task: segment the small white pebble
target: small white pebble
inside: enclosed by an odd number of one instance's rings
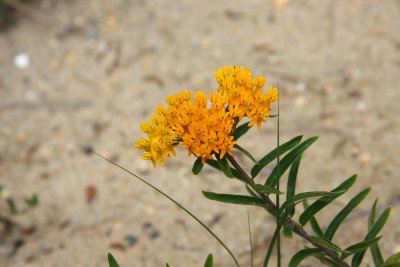
[[[28,68],[30,63],[30,59],[28,55],[29,54],[23,53],[18,53],[14,58],[14,65],[19,69],[24,70]]]
[[[356,107],[358,111],[365,111],[366,109],[366,103],[362,101],[363,102],[358,102]]]
[[[297,83],[296,86],[296,90],[300,92],[304,92],[306,88],[306,84],[302,81],[301,81]]]
[[[29,102],[33,102],[38,100],[38,96],[37,95],[34,91],[30,90],[26,92],[25,95],[25,99]]]

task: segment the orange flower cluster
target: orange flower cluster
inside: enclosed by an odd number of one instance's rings
[[[135,146],[144,150],[142,158],[153,162],[154,168],[157,163],[164,163],[163,158],[175,155],[174,146],[180,144],[187,149],[188,153],[201,158],[203,163],[208,159],[212,159],[214,152],[222,159],[226,153],[231,154],[230,150],[236,142],[233,137],[234,127],[244,116],[250,119],[249,126],[257,124],[259,129],[262,123],[270,114],[270,103],[278,100],[278,92],[276,88],[270,87],[267,92],[260,91],[266,81],[264,77],[258,76],[253,79],[250,70],[245,67],[241,67],[236,66],[223,66],[215,72],[215,77],[219,85],[218,90],[210,93],[207,97],[203,91],[196,91],[191,101],[191,92],[186,90],[166,97],[167,108],[160,104],[156,109],[148,122],[143,122],[140,126],[141,130],[146,133],[148,137],[143,137],[137,140]]]

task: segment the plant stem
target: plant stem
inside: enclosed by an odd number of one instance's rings
[[[310,236],[301,225],[295,222],[289,217],[286,220],[287,223],[293,226],[293,231],[299,236],[310,242],[313,246],[321,250],[320,251],[333,260],[341,267],[351,267],[347,263],[342,260],[335,252],[326,247],[311,240]],[[256,184],[253,179],[249,176],[235,159],[232,155],[226,154],[227,158],[236,169],[240,172],[243,177],[247,182],[247,184],[251,186],[253,190],[257,192],[264,201],[271,209],[276,210],[277,208],[275,204],[271,200],[268,195],[256,189]]]
[[[280,177],[280,155],[279,151],[280,145],[280,108],[279,91],[280,93],[279,86],[279,81],[278,83],[278,105],[277,112],[278,110],[277,125],[277,154],[278,152],[277,163],[278,177]],[[277,267],[281,267],[281,243],[280,234],[281,232],[279,228],[278,230],[276,243],[277,251]],[[280,216],[279,212],[280,206],[280,194],[276,194],[276,202],[275,200],[276,206],[276,225],[279,226],[280,224]],[[279,192],[280,188],[280,180],[278,180],[277,185],[277,189]]]

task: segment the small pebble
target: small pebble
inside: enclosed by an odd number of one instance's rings
[[[366,103],[364,102],[358,102],[356,107],[358,111],[365,111],[366,109]]]
[[[369,164],[372,158],[370,154],[368,153],[362,153],[359,157],[359,161],[362,166],[365,166]]]
[[[125,240],[126,240],[129,246],[133,246],[138,242],[138,238],[136,236],[129,234],[125,236]]]
[[[30,90],[26,92],[25,95],[25,99],[29,102],[33,102],[38,100],[38,96],[37,95],[34,91]]]
[[[355,146],[354,145],[351,149],[351,152],[352,156],[356,156],[359,155],[360,151],[359,147]]]
[[[306,104],[306,98],[302,96],[300,96],[296,98],[294,103],[296,107],[301,108],[303,108]]]
[[[28,54],[24,53],[18,53],[14,58],[14,65],[19,69],[24,70],[28,68],[30,63],[30,59]]]
[[[146,210],[147,215],[152,216],[156,213],[156,211],[154,207],[152,206],[148,206],[147,205]]]
[[[296,90],[300,92],[304,92],[306,88],[306,86],[305,82],[301,81],[297,83],[296,86]]]
[[[111,16],[107,17],[107,18],[105,23],[107,27],[107,28],[111,30],[115,30],[118,26],[118,22],[115,16]]]
[[[148,236],[150,239],[154,239],[158,237],[160,234],[160,232],[149,222],[145,222],[147,223],[144,223],[143,227],[145,232]]]

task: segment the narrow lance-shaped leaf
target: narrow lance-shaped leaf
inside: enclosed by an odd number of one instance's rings
[[[382,236],[380,236],[354,244],[346,248],[346,252],[342,253],[341,258],[343,259],[353,254],[357,253],[366,249],[372,245],[376,243],[380,240]]]
[[[202,162],[201,157],[200,157],[198,158],[197,158],[193,165],[192,170],[193,174],[197,175],[198,174],[200,173],[204,165]]]
[[[236,143],[233,147],[241,152],[251,160],[255,163],[257,164],[258,163],[256,159],[244,148],[237,144]]]
[[[375,199],[375,200],[372,206],[371,210],[369,214],[368,221],[368,230],[372,230],[371,229],[373,226],[375,222],[376,216],[376,209],[378,201],[378,199]]]
[[[248,126],[248,122],[246,123],[245,123],[237,127],[234,132],[233,137],[234,135],[234,140],[237,140],[246,133],[247,133],[247,132],[251,127],[252,126]]]
[[[310,192],[305,192],[297,194],[291,197],[286,201],[284,202],[280,208],[280,212],[283,212],[286,208],[296,204],[297,203],[302,201],[302,200],[311,198],[327,196],[334,196],[339,195],[343,193],[343,191],[330,192],[324,191],[314,191]]]
[[[316,258],[323,264],[326,266],[334,267],[338,267],[338,264],[329,258],[327,257],[322,253],[319,254],[314,255],[312,255]]]
[[[220,160],[218,155],[217,157],[217,161],[223,173],[229,178],[234,178],[230,167],[226,157],[225,156],[221,159]]]
[[[109,267],[120,267],[120,266],[116,260],[111,253],[108,253],[108,259]]]
[[[326,230],[324,235],[328,240],[332,240],[333,237],[335,233],[341,224],[344,220],[351,212],[356,206],[358,206],[361,201],[367,196],[371,189],[370,188],[366,188],[355,196],[335,217],[329,225]]]
[[[294,138],[274,149],[267,154],[260,160],[259,159],[258,164],[254,165],[254,166],[251,171],[251,174],[253,178],[257,176],[260,171],[271,162],[273,161],[279,156],[285,153],[289,150],[293,148],[300,143],[301,140],[303,136],[298,136]]]
[[[347,251],[340,248],[340,247],[323,237],[311,236],[309,237],[311,241],[317,243],[334,251],[344,253],[342,252],[346,252]]]
[[[289,171],[287,186],[286,195],[286,201],[295,195],[295,190],[297,178],[298,171],[301,159],[301,156],[299,156],[294,162],[291,167]],[[294,215],[295,211],[295,205],[294,205],[287,208],[287,212],[291,218]]]
[[[207,198],[211,200],[227,203],[234,204],[249,205],[253,205],[265,207],[266,205],[262,199],[254,197],[242,195],[224,194],[202,191],[203,195]]]
[[[171,266],[167,263],[166,262],[166,267],[170,267]]]
[[[314,255],[321,254],[321,253],[320,249],[316,248],[306,248],[297,252],[291,259],[288,265],[288,267],[296,267],[306,258]]]
[[[374,238],[380,231],[383,227],[384,225],[387,221],[389,217],[391,209],[391,207],[387,207],[382,213],[373,225],[370,230],[365,237],[364,240],[366,240]],[[356,267],[360,265],[366,251],[366,249],[362,251],[355,254],[352,259],[352,266]]]
[[[268,194],[283,194],[283,192],[281,192],[276,188],[264,185],[258,184],[257,184],[255,188],[260,192],[262,192]]]
[[[313,203],[301,214],[299,218],[299,222],[303,225],[305,225],[315,214],[321,210],[335,199],[348,190],[354,183],[356,179],[357,175],[353,175],[337,187],[330,192],[336,192],[340,191],[343,193],[330,196],[326,196],[321,198],[317,200]]]
[[[14,199],[12,197],[8,197],[6,200],[8,205],[9,211],[12,213],[17,213],[17,209]]]
[[[300,155],[318,139],[318,137],[313,137],[308,139],[301,143],[293,149],[286,155],[280,161],[280,166],[275,166],[275,167],[267,179],[265,184],[271,186],[276,186],[280,178],[293,163]]]
[[[204,267],[213,267],[213,255],[211,254],[210,253],[206,259],[205,264],[204,262]]]
[[[310,220],[310,224],[312,229],[317,236],[322,236],[324,235],[322,230],[315,216],[312,216]],[[309,206],[308,201],[304,199],[303,204],[304,209],[307,209]]]
[[[250,187],[247,185],[245,186],[247,191],[249,192],[250,196],[257,197],[258,198],[259,197],[255,191]]]
[[[383,263],[383,257],[379,247],[378,243],[371,245],[370,249],[375,266],[381,266]],[[376,209],[378,201],[378,199],[376,199],[372,207],[371,211],[369,215],[368,222],[368,230],[371,230],[372,227],[375,222],[376,213]]]
[[[382,267],[395,267],[400,266],[400,252],[398,252],[394,254],[387,259],[384,263]]]

